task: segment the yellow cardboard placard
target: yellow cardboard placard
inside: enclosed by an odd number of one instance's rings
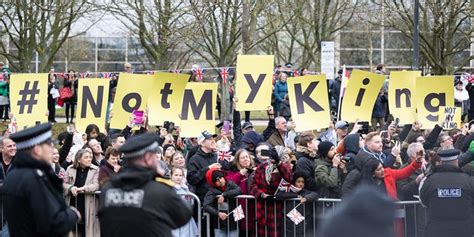
[[[249,111],[266,110],[271,103],[272,83],[274,60],[274,55],[237,55],[236,82],[236,96],[238,100],[236,104],[236,110],[241,111]]]
[[[384,75],[377,74],[359,70],[353,70],[344,95],[342,103],[341,115],[342,119],[351,122],[355,122],[356,120],[365,121],[371,121],[371,117],[375,101],[385,81]]]
[[[390,76],[388,95],[389,106],[390,112],[394,118],[399,118],[400,122],[398,123],[402,125],[411,124],[416,121],[417,117],[416,112],[416,78],[421,76],[421,71],[391,71]]]
[[[190,75],[185,74],[167,73],[156,73],[153,82],[154,93],[150,93],[148,100],[149,118],[148,123],[151,125],[163,125],[165,121],[171,121],[178,125],[180,121],[179,115],[181,111],[182,102],[184,91]]]
[[[215,113],[217,94],[217,83],[203,83],[197,82],[195,83],[191,82],[187,83],[183,98],[180,116],[181,120],[180,124],[182,137],[197,137],[201,132],[206,131],[214,134],[215,128]]]
[[[296,124],[295,130],[299,132],[324,128],[327,128],[331,120],[330,115],[330,111],[328,97],[328,91],[326,77],[323,73],[323,75],[313,75],[288,78],[287,82],[288,84],[288,93],[292,117]]]
[[[113,117],[112,115],[110,128],[123,129],[129,121],[132,115],[133,110],[146,110],[149,94],[154,88],[153,86],[155,75],[120,73],[114,100],[114,105],[112,111]]]
[[[461,121],[462,108],[458,107],[448,107],[440,106],[439,113],[440,119],[443,119],[444,121],[443,125],[443,129],[448,130],[456,128],[462,128]]]
[[[426,77],[417,77],[416,82],[417,117],[419,122],[423,125],[424,128],[431,128],[435,126],[439,121],[440,106],[450,107],[454,107],[454,92],[453,81],[454,76],[430,76]]]
[[[26,127],[32,127],[39,123],[44,123],[48,121],[48,112],[47,101],[49,92],[48,89],[48,76],[47,72],[42,74],[12,74],[10,82],[10,100],[11,112],[17,123],[17,131],[22,130]]]
[[[86,127],[90,124],[94,124],[98,126],[101,131],[105,131],[106,114],[109,95],[109,91],[110,81],[107,79],[82,79],[78,81],[78,95],[76,121],[75,125],[77,131],[85,132]]]

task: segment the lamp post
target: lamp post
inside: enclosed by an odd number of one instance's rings
[[[414,70],[418,70],[419,68],[419,59],[420,55],[419,50],[419,0],[415,0],[414,5],[414,21],[413,40],[413,58],[412,69]]]

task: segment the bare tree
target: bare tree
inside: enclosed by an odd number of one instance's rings
[[[32,60],[38,55],[39,63],[38,71],[45,72],[50,68],[53,63],[54,58],[58,51],[64,43],[71,35],[71,28],[74,23],[87,12],[93,11],[92,5],[84,0],[51,0],[35,1],[15,0],[5,4],[0,4],[0,10],[3,14],[0,20],[3,30],[0,35],[5,35],[8,40],[4,40],[0,42],[0,55],[4,56],[8,61],[12,70],[23,72],[32,72]]]
[[[189,14],[189,10],[184,1],[160,0],[126,0],[122,1],[113,1],[107,8],[114,13],[114,16],[125,25],[132,35],[137,35],[142,46],[145,50],[147,56],[151,64],[157,69],[167,69],[172,66],[174,61],[179,61],[183,56],[183,42],[189,40],[189,33],[192,26],[192,18]]]
[[[451,74],[460,69],[474,59],[472,56],[463,57],[458,66],[454,66],[455,59],[461,55],[461,53],[470,47],[473,30],[471,19],[473,15],[473,7],[470,0],[426,0],[420,2],[420,26],[419,43],[422,60],[426,62],[431,68],[433,73],[438,75]],[[383,0],[383,5],[386,13],[384,17],[385,25],[401,31],[408,38],[413,39],[414,11],[413,1],[397,0]]]

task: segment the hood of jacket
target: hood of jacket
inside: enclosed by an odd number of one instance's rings
[[[151,180],[158,176],[157,171],[149,168],[132,165],[129,166],[125,166],[122,171],[111,177],[110,181],[114,187],[120,187],[125,190],[130,190],[138,188],[142,186]]]
[[[360,137],[358,133],[354,134],[350,134],[345,137],[343,143],[346,153],[352,153],[356,154],[358,153],[360,149],[359,142],[359,137]]]
[[[309,159],[313,159],[313,160],[317,158],[317,153],[314,151],[309,150],[309,149],[310,148],[298,145],[297,145],[296,149],[296,153],[295,154],[298,160],[301,157],[307,157]]]
[[[248,144],[252,144],[255,148],[262,140],[261,139],[261,137],[257,132],[253,131],[249,131],[242,137],[241,141]]]

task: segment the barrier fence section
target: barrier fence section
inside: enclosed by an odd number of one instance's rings
[[[314,236],[318,226],[318,222],[334,210],[337,205],[341,202],[341,199],[329,199],[321,198],[316,202],[306,202],[301,204],[301,199],[276,200],[272,198],[267,200],[259,199],[249,195],[240,195],[235,198],[230,200],[226,205],[219,205],[219,210],[227,213],[231,216],[233,210],[229,208],[241,205],[245,217],[236,223],[230,217],[225,220],[217,221],[217,217],[211,215],[202,211],[197,211],[195,216],[192,220],[196,229],[192,228],[186,228],[174,230],[173,236],[187,237],[190,236],[201,236],[201,229],[206,228],[205,234],[210,237],[212,232],[227,236],[285,236]],[[426,224],[426,209],[421,206],[419,201],[397,201],[396,220],[403,220],[405,236],[423,236],[423,230]],[[191,208],[198,210],[202,210],[201,202],[195,194],[190,193],[180,195],[185,203]],[[90,197],[96,206],[95,210],[98,211],[100,190],[94,193],[83,193],[78,195],[84,195],[84,199]],[[302,216],[294,215],[296,219],[304,217],[299,224],[295,224],[287,215],[295,208]],[[89,216],[95,220],[88,223],[93,229],[100,226],[96,218],[98,213],[96,211]],[[5,228],[5,221],[2,202],[1,212],[2,226],[2,233]],[[77,225],[73,232],[77,236],[83,236],[80,229],[81,225]],[[72,206],[79,207],[78,198],[76,198]],[[85,226],[86,233],[90,226]],[[84,217],[82,224],[87,223]]]

